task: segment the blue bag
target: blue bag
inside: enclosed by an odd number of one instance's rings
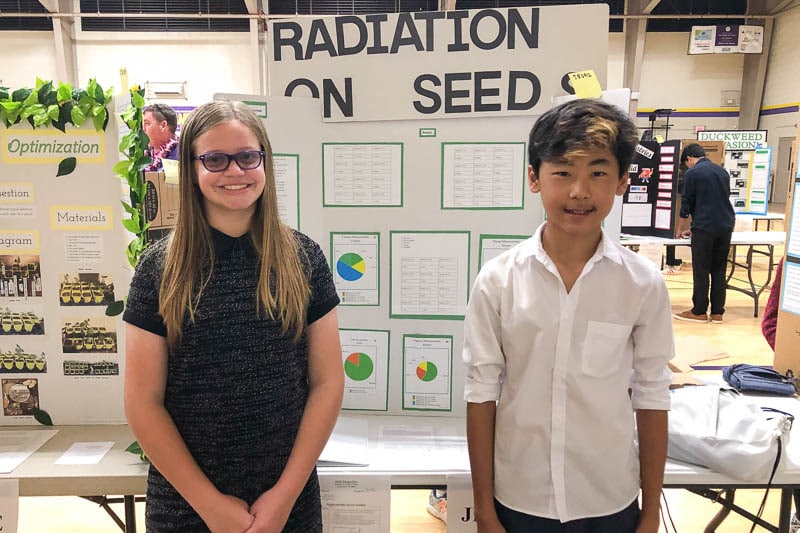
[[[738,391],[743,392],[769,393],[778,395],[793,396],[797,392],[795,386],[795,379],[789,378],[768,367],[745,364],[734,364],[722,369],[722,373],[725,381]]]

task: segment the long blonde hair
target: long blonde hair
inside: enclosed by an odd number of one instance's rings
[[[210,228],[204,213],[204,199],[197,183],[194,145],[198,137],[219,124],[236,120],[248,127],[255,135],[265,153],[263,168],[266,179],[263,194],[257,203],[250,227],[250,237],[260,259],[260,270],[256,297],[257,312],[266,312],[270,318],[280,320],[284,335],[292,331],[295,341],[301,337],[306,323],[306,310],[310,296],[310,287],[299,258],[299,245],[291,229],[279,220],[271,144],[261,120],[242,102],[218,101],[205,104],[195,109],[183,124],[179,151],[180,169],[179,179],[180,207],[176,225],[169,239],[159,294],[159,311],[166,325],[168,345],[174,350],[180,343],[185,314],[193,322],[202,293],[211,277],[215,258]],[[270,289],[270,280],[274,279],[274,291]]]

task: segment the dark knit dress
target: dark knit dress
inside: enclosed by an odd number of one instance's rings
[[[212,277],[202,295],[193,324],[185,320],[181,345],[169,355],[165,405],[193,457],[215,486],[223,493],[236,496],[251,504],[276,483],[285,466],[295,440],[308,395],[308,345],[305,335],[298,343],[281,333],[280,323],[255,312],[259,261],[247,235],[235,239],[212,229],[216,260]],[[166,238],[150,246],[142,256],[132,281],[124,321],[163,337],[167,330],[158,311],[158,293],[166,250]],[[155,467],[151,466],[148,478],[146,513],[147,533],[208,531],[201,519]],[[309,324],[331,311],[339,302],[330,270],[320,247],[304,234],[294,232],[301,249],[300,258],[307,273],[312,293],[306,317]],[[315,471],[296,502],[284,532],[322,532],[319,486]]]

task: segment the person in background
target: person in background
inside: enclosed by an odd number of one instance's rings
[[[691,248],[693,283],[692,308],[673,315],[678,320],[706,323],[722,323],[725,306],[727,285],[726,278],[727,259],[736,216],[730,201],[730,176],[724,168],[707,159],[704,149],[698,143],[691,143],[684,148],[680,160],[688,167],[685,176],[679,222],[676,226],[676,238],[691,238]],[[690,230],[683,221],[692,217]],[[709,276],[711,282],[709,299]],[[710,318],[708,313],[710,300]]]
[[[339,301],[329,266],[319,245],[279,220],[272,151],[263,123],[244,103],[219,101],[197,107],[186,121],[180,151],[180,207],[176,226],[169,236],[149,246],[141,256],[132,281],[124,317],[126,328],[125,412],[130,427],[151,462],[148,478],[146,524],[148,533],[193,531],[248,533],[281,531],[303,533],[322,532],[320,492],[315,464],[333,428],[342,404],[344,380],[336,310]]]
[[[145,170],[150,171],[158,171],[163,169],[162,159],[178,160],[179,151],[179,140],[176,133],[177,125],[177,115],[171,107],[165,104],[156,103],[146,106],[143,110],[143,131],[148,136],[149,142],[147,153],[152,159],[151,164]]]
[[[530,191],[540,194],[547,218],[531,238],[485,264],[473,285],[465,319],[463,359],[466,366],[467,436],[478,533],[531,532],[655,533],[659,530],[660,501],[667,447],[667,416],[671,375],[667,365],[674,352],[669,297],[663,276],[652,263],[614,242],[602,229],[602,222],[628,185],[628,171],[638,139],[637,127],[622,110],[598,100],[578,99],[549,110],[538,119],[529,135],[528,182]],[[634,442],[638,430],[638,453]]]
[[[763,336],[774,352],[775,345],[780,297],[782,282],[782,274],[784,259],[781,259],[777,266],[774,280],[771,286],[770,293],[762,318],[761,327]],[[790,533],[796,533],[800,532],[800,518],[798,518],[797,511],[800,507],[800,491],[794,489],[793,496],[796,511],[792,514],[790,526]]]

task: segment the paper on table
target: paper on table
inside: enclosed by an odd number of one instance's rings
[[[354,466],[367,466],[368,438],[368,424],[366,420],[344,417],[339,417],[330,437],[317,462],[320,466],[337,466],[341,465]]]
[[[112,440],[107,442],[76,442],[55,461],[55,464],[67,465],[70,464],[98,464],[115,443]]]
[[[10,473],[26,459],[58,432],[58,430],[38,430],[20,431],[15,430],[0,432],[0,473]]]
[[[179,182],[179,163],[177,160],[163,159],[161,160],[165,177],[165,183],[177,185]]]
[[[389,532],[390,523],[391,484],[389,476],[374,476],[370,475],[354,476],[350,475],[342,476],[331,473],[322,472],[319,476],[320,491],[322,506],[323,530],[335,532],[381,533]]]

